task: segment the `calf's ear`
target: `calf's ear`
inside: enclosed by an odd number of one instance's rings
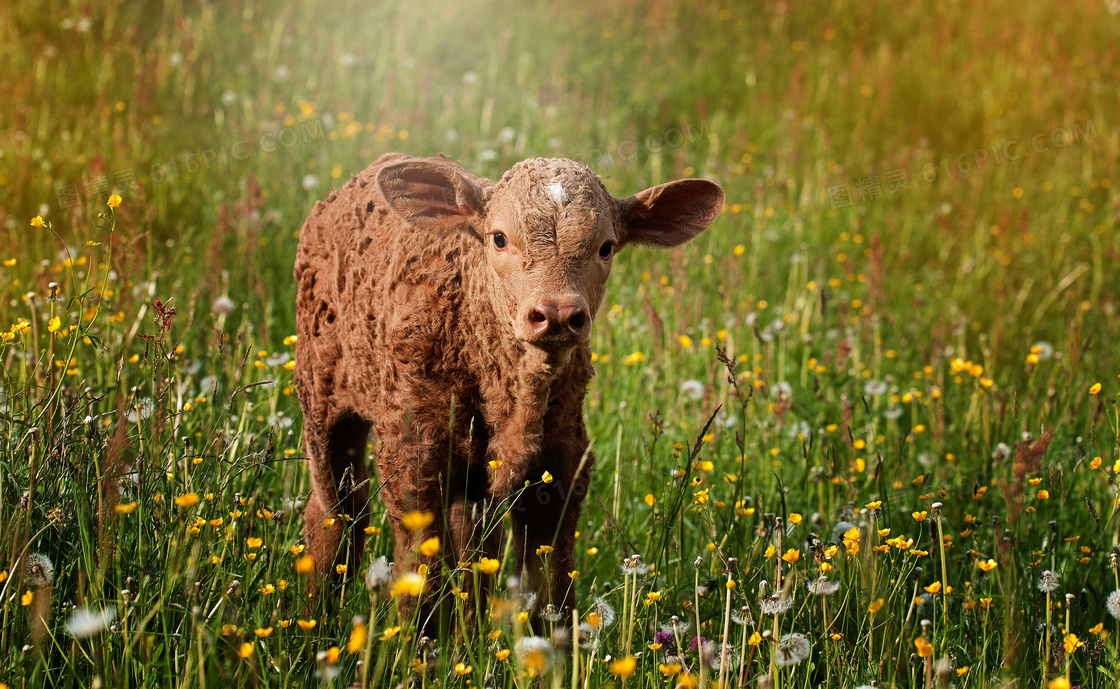
[[[622,245],[638,244],[662,247],[673,247],[684,243],[702,233],[715,219],[721,211],[724,201],[724,193],[719,185],[704,179],[683,179],[652,187],[619,202],[623,234]]]
[[[410,160],[385,166],[377,172],[376,183],[393,211],[398,215],[415,226],[427,229],[444,230],[463,228],[477,235],[475,226],[482,216],[485,204],[483,190],[463,175],[452,164],[421,160]]]

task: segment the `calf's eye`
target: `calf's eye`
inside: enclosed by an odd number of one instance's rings
[[[609,258],[613,250],[613,244],[610,242],[606,242],[600,247],[599,252],[600,257],[605,258]]]
[[[500,233],[495,233],[493,236],[493,240],[495,248],[500,249],[505,248],[507,244],[507,239],[504,234]]]

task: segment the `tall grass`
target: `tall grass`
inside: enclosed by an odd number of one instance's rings
[[[0,683],[9,686],[398,686],[854,686],[1114,685],[1120,682],[1118,572],[1117,254],[1116,17],[1105,3],[964,5],[624,2],[527,7],[500,3],[135,3],[103,7],[45,0],[0,7],[0,58],[5,66],[0,132]],[[596,370],[586,414],[599,466],[581,520],[574,586],[580,609],[533,632],[511,559],[464,561],[440,590],[455,608],[437,638],[421,639],[412,596],[420,578],[383,575],[391,530],[375,504],[362,568],[314,597],[303,548],[301,508],[309,489],[290,367],[294,327],[292,263],[300,225],[312,206],[380,153],[451,154],[473,172],[493,176],[529,155],[561,155],[587,161],[619,197],[678,176],[708,176],[725,186],[729,205],[710,232],[671,254],[635,249],[620,256],[594,335]],[[480,567],[506,582],[483,611],[467,573]]]

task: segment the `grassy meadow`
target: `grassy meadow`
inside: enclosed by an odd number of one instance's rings
[[[1119,9],[1115,3],[688,2],[676,0],[565,3],[144,0],[132,3],[14,0],[0,9],[0,687],[450,687],[1103,687],[1120,685],[1120,410],[1120,248]],[[581,607],[533,636],[508,547],[501,560],[466,559],[440,592],[455,610],[437,638],[421,639],[410,599],[423,576],[386,573],[392,531],[375,503],[362,568],[312,597],[300,512],[310,489],[291,369],[295,327],[292,267],[300,226],[315,202],[387,151],[451,155],[474,173],[493,177],[526,156],[564,156],[588,163],[617,197],[678,177],[709,177],[725,187],[728,207],[706,234],[674,252],[627,248],[618,258],[592,340],[597,369],[585,410],[598,464],[581,520],[572,584]],[[463,574],[477,567],[506,579],[483,611]]]

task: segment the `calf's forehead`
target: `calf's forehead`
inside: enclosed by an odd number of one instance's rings
[[[565,251],[586,251],[617,225],[618,209],[615,201],[606,190],[598,176],[581,164],[565,159],[530,159],[511,167],[495,187],[490,202],[489,213],[494,222],[506,225],[513,224],[518,232],[524,235],[527,245],[551,246]]]

